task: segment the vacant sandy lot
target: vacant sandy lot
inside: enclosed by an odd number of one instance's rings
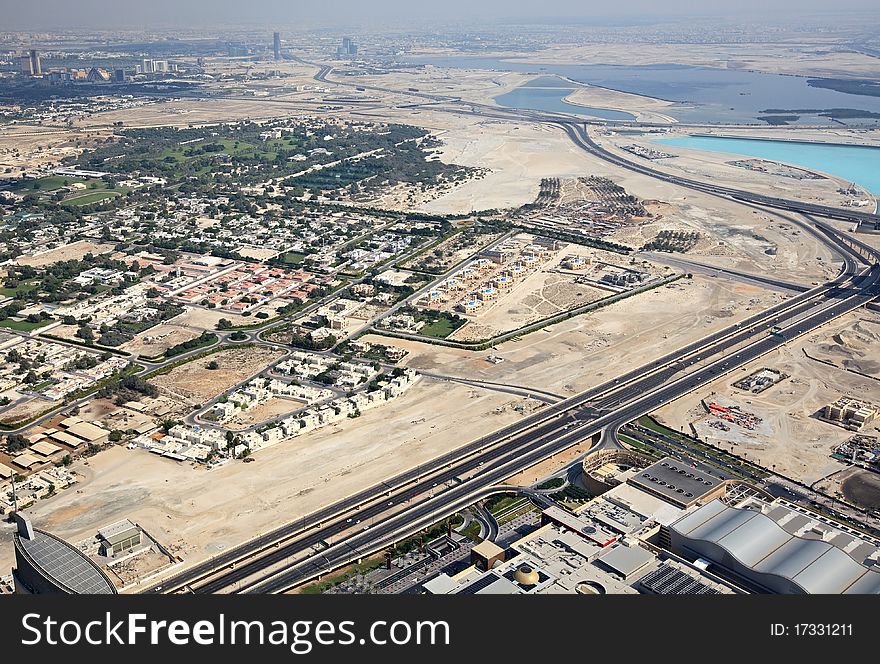
[[[21,265],[29,265],[33,267],[42,267],[57,262],[69,260],[79,260],[89,252],[95,255],[107,253],[113,250],[114,245],[107,243],[96,243],[82,240],[31,256],[20,256],[15,262]]]
[[[231,463],[211,471],[163,459],[144,451],[114,447],[90,459],[88,467],[76,461],[74,469],[85,477],[76,490],[66,491],[49,500],[41,501],[30,511],[36,525],[75,541],[93,533],[96,528],[126,517],[136,521],[164,544],[177,546],[190,564],[374,484],[398,472],[417,465],[517,420],[536,403],[529,400],[425,379],[387,408],[370,409],[361,416],[257,452],[254,464]],[[11,533],[5,529],[0,536],[0,565],[7,569],[12,561]]]
[[[438,213],[460,213],[475,210],[516,207],[533,201],[537,195],[541,178],[549,177],[567,178],[590,174],[590,158],[574,146],[562,132],[545,127],[492,120],[481,120],[464,127],[452,127],[439,137],[444,143],[440,158],[446,162],[491,169],[486,177],[463,184],[452,192],[423,206],[426,211]]]
[[[0,414],[0,421],[13,423],[31,417],[47,410],[58,404],[37,398],[33,398],[16,405]]]
[[[880,320],[875,316],[860,316],[850,325],[832,334],[819,343],[813,345],[809,351],[812,356],[832,363],[842,368],[855,370],[875,376],[880,377],[880,355],[878,355],[878,342],[880,342]]]
[[[361,341],[391,344],[411,351],[401,365],[441,374],[540,388],[566,396],[576,393],[643,364],[750,315],[755,311],[782,300],[783,296],[751,286],[697,275],[691,280],[684,279],[532,333],[514,341],[504,342],[491,351],[474,352],[373,335],[366,335]],[[490,354],[501,356],[505,361],[494,365],[485,359]]]
[[[0,172],[4,173],[4,177],[18,177],[43,167],[57,164],[66,157],[72,157],[81,153],[81,148],[75,145],[75,139],[84,137],[78,137],[72,132],[62,129],[24,125],[3,124],[0,128]]]
[[[251,258],[262,261],[273,257],[278,254],[277,250],[256,247],[248,245],[243,245],[235,250],[242,256],[246,258]]]
[[[165,323],[154,326],[136,337],[131,341],[121,346],[120,348],[135,355],[158,356],[172,346],[200,336],[200,331],[176,324]]]
[[[575,277],[551,272],[540,271],[529,276],[508,295],[484,310],[468,317],[472,320],[454,332],[449,338],[456,340],[484,339],[501,333],[519,328],[527,324],[594,301],[611,294],[607,291],[587,285],[575,284]]]
[[[163,395],[179,400],[182,410],[187,410],[193,406],[204,403],[232,387],[265,369],[269,364],[283,356],[284,352],[276,349],[257,346],[226,349],[176,367],[168,373],[151,378],[150,382],[158,387]],[[212,362],[218,362],[219,368],[214,370],[208,369],[207,365]]]
[[[225,422],[223,427],[235,430],[241,430],[253,425],[275,418],[305,407],[306,403],[290,399],[280,398],[273,398],[263,403],[258,405],[246,411],[241,411]]]
[[[603,108],[624,109],[636,115],[636,120],[644,122],[673,122],[672,118],[665,114],[666,109],[674,105],[674,103],[658,99],[631,94],[606,88],[582,85],[578,85],[574,92],[564,99],[568,102],[582,106]]]
[[[816,413],[827,404],[844,395],[880,404],[880,381],[860,376],[839,367],[832,367],[805,356],[804,350],[811,355],[828,344],[829,340],[857,326],[865,325],[864,319],[869,319],[873,325],[880,325],[880,316],[861,311],[832,322],[810,335],[802,337],[785,348],[773,352],[729,376],[718,380],[658,411],[660,419],[674,428],[695,424],[702,435],[711,442],[758,461],[766,467],[809,484],[841,469],[844,465],[829,457],[834,447],[851,437],[854,433],[816,418]],[[728,431],[708,427],[707,422],[712,421],[700,404],[700,399],[715,400],[724,405],[735,403],[763,420],[756,430],[749,431],[730,423]],[[788,374],[789,378],[759,394],[747,394],[731,386],[734,381],[761,367],[770,367]],[[861,433],[877,435],[876,427],[869,425]],[[873,357],[880,360],[874,347]]]
[[[184,328],[191,328],[200,331],[209,330],[211,331],[216,330],[216,326],[219,320],[224,318],[231,321],[235,325],[248,325],[259,322],[259,319],[255,319],[252,315],[247,317],[219,311],[215,309],[207,309],[199,307],[188,307],[186,311],[173,319],[171,321],[173,325]]]

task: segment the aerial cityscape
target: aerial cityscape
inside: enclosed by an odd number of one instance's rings
[[[759,10],[762,3],[691,16],[677,1],[660,17],[639,1],[617,15],[590,2],[526,9],[525,3],[404,10],[405,3],[217,3],[108,3],[0,2],[0,477],[0,594],[661,595],[880,595],[880,11],[870,3],[846,2],[840,12],[809,1],[795,13]]]

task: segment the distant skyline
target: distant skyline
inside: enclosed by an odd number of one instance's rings
[[[789,10],[796,20],[809,12],[836,14],[843,12],[867,12],[880,14],[876,0],[837,0],[831,7],[826,0],[740,0],[734,3],[718,0],[703,0],[697,7],[692,0],[666,0],[660,7],[655,0],[624,0],[612,3],[589,0],[558,0],[551,4],[520,0],[449,0],[439,3],[417,3],[410,0],[180,0],[0,0],[1,30],[44,30],[48,29],[177,28],[183,30],[197,30],[202,27],[274,25],[299,25],[310,28],[352,27],[360,24],[374,28],[390,21],[397,25],[425,20],[464,24],[474,21],[477,28],[494,19],[501,23],[513,20],[536,22],[544,19],[556,22],[568,18],[584,23],[594,18],[599,22],[612,18],[640,22],[645,19],[718,16],[758,21],[769,16],[781,17]]]

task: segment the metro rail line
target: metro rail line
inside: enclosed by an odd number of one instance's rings
[[[563,401],[543,408],[538,412],[449,453],[273,531],[182,572],[145,592],[166,592],[192,583],[246,558],[298,536],[336,517],[341,517],[382,497],[397,497],[403,489],[410,487],[440,469],[485,451],[475,463],[483,463],[491,456],[494,446],[521,432],[558,418],[564,413],[601,397],[618,392],[633,381],[674,364],[678,370],[685,366],[684,362],[690,357],[692,365],[708,356],[706,349],[733,336],[737,342],[752,330],[767,331],[775,322],[774,318],[796,309],[798,313],[807,309],[816,298],[825,296],[834,289],[842,288],[856,276],[852,272],[845,270],[831,282],[785,300],[742,321],[674,351],[645,365]],[[547,427],[534,429],[534,435],[541,435],[545,429],[555,431],[558,423],[551,421]],[[418,494],[410,490],[408,498]]]
[[[696,352],[689,365],[679,361],[666,364],[664,370],[644,371],[645,367],[632,373],[641,373],[641,378],[624,381],[615,378],[618,388],[607,392],[604,400],[591,405],[592,414],[577,407],[588,401],[586,393],[575,398],[578,404],[568,406],[569,415],[534,428],[481,454],[451,465],[440,474],[393,495],[392,503],[400,505],[470,472],[478,472],[473,480],[481,491],[488,486],[485,482],[498,480],[513,474],[509,463],[521,469],[593,435],[619,418],[633,419],[642,414],[628,407],[619,413],[620,408],[633,400],[639,404],[645,393],[670,383],[688,392],[700,383],[687,382],[687,376],[675,377],[693,367],[704,380],[712,380],[743,362],[748,361],[783,344],[790,339],[766,335],[771,326],[791,319],[790,327],[801,325],[792,334],[803,333],[815,321],[825,322],[874,297],[880,270],[872,268],[852,279],[853,283],[835,285],[810,299],[786,308],[786,314],[762,312],[763,324],[751,326],[732,326],[718,342]],[[198,588],[195,592],[216,592],[249,578],[261,570],[302,554],[304,550],[329,540],[350,529],[349,521],[339,519],[301,536],[255,560],[243,564]],[[359,511],[360,521],[373,520],[389,511],[382,501]],[[750,340],[751,344],[730,359],[728,349]],[[506,469],[502,478],[488,472],[499,467]],[[707,368],[696,366],[700,362],[718,356]],[[662,401],[644,404],[652,411]],[[606,415],[601,415],[601,410],[616,408]],[[384,520],[398,518],[394,514]]]
[[[510,476],[597,433],[620,420],[632,420],[779,347],[788,341],[857,308],[877,296],[880,268],[872,267],[864,276],[862,287],[854,292],[842,291],[783,328],[788,334],[783,338],[767,335],[753,340],[746,347],[720,357],[707,366],[699,368],[669,382],[662,376],[649,377],[626,388],[632,400],[616,406],[611,412],[564,425],[557,432],[535,438],[525,437],[523,444],[480,469],[474,476],[453,484],[446,490],[405,510],[382,519],[377,526],[347,536],[341,541],[284,569],[244,588],[242,592],[280,592],[320,576],[333,568],[355,561],[395,543],[407,535],[450,514],[473,501],[474,497]],[[279,552],[277,560],[291,557],[292,552]]]
[[[877,297],[880,274],[877,251],[825,223],[812,219],[815,235],[840,252],[843,257],[842,273],[827,283],[790,298],[752,316],[583,393],[544,408],[523,420],[294,522],[181,573],[146,592],[166,592],[184,587],[193,592],[281,592],[385,547],[497,489],[498,482],[621,421],[629,421],[700,386]],[[617,157],[594,143],[581,122],[530,118],[562,126],[579,146],[618,166],[712,194],[731,197],[746,204],[775,207],[800,213],[825,214],[826,208],[766,197],[668,176]],[[353,514],[374,524],[352,532]],[[781,336],[768,334],[773,327],[780,328]],[[846,212],[846,220],[853,221],[852,215],[866,215]]]

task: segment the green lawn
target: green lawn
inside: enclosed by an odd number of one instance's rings
[[[283,258],[283,262],[286,264],[298,265],[302,264],[307,255],[301,253],[295,252],[289,252],[284,254]]]
[[[503,496],[494,500],[490,499],[486,506],[489,511],[493,514],[499,513],[516,503],[524,500],[518,496]]]
[[[306,586],[301,589],[301,594],[322,594],[336,586],[359,574],[366,574],[383,566],[385,558],[376,556],[368,559],[362,563],[349,565],[338,572],[318,582],[314,582]]]
[[[0,287],[0,296],[8,297],[12,297],[14,298],[19,296],[23,293],[27,292],[39,283],[39,282],[35,280],[20,282],[16,288],[10,288]]]
[[[184,163],[197,158],[203,158],[212,154],[226,154],[232,156],[259,156],[272,160],[276,159],[278,149],[282,147],[291,148],[285,141],[268,141],[264,143],[253,143],[239,140],[236,148],[236,141],[231,139],[206,139],[198,143],[189,144],[172,148],[166,148],[156,157],[157,161],[161,161],[168,157],[173,157],[179,163]],[[216,143],[223,145],[225,151],[214,153],[201,153],[187,157],[185,153],[188,149]]]
[[[478,521],[474,520],[460,533],[475,542],[479,542],[480,526]]]
[[[437,338],[445,338],[451,334],[455,329],[449,320],[445,319],[439,319],[421,328],[418,332],[422,335]]]
[[[110,191],[108,190],[89,193],[62,201],[62,205],[69,206],[79,206],[88,205],[108,199],[119,195],[120,191]]]
[[[16,320],[9,318],[0,321],[0,327],[6,328],[18,331],[28,332],[45,326],[51,323],[51,320],[46,320],[35,323],[31,323],[25,320]]]
[[[100,179],[89,179],[66,176],[48,176],[44,178],[25,180],[15,185],[14,189],[21,191],[36,191],[51,192],[61,188],[67,185],[79,183],[88,186],[94,184],[101,188],[106,188],[106,183]]]
[[[644,416],[638,419],[638,424],[657,433],[676,439],[682,438],[681,432],[671,429],[660,424],[655,420],[649,416]]]

